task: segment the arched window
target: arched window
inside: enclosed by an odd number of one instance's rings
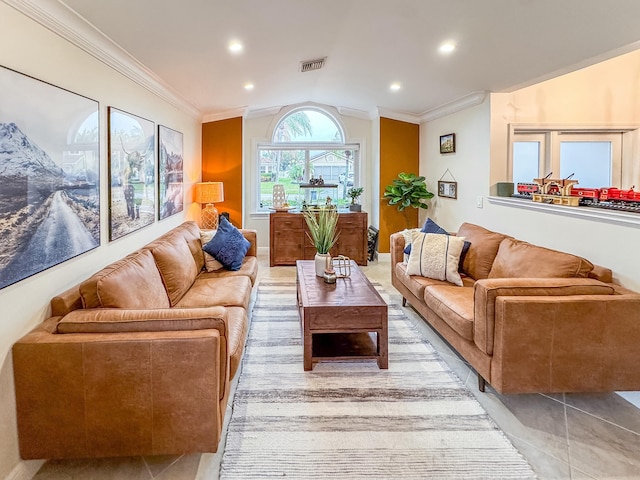
[[[346,194],[348,189],[357,185],[358,181],[357,174],[360,148],[358,144],[346,143],[344,129],[337,117],[321,108],[307,106],[289,109],[276,121],[271,134],[271,144],[258,144],[259,188],[257,211],[268,211],[272,206],[273,185],[280,184],[284,185],[287,202],[291,207],[301,207],[303,202],[309,205],[324,204],[328,201],[345,208],[350,199]]]

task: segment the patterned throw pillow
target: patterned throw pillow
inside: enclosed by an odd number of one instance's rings
[[[203,250],[206,270],[209,272],[216,271],[225,267],[210,254]],[[201,243],[203,246],[209,242],[213,238],[217,232],[217,230],[200,230]]]
[[[241,268],[243,259],[250,247],[250,243],[238,229],[234,226],[224,217],[220,215],[218,230],[211,240],[202,247],[205,252],[210,254],[226,268],[232,271],[236,271]]]
[[[434,234],[418,232],[413,235],[412,249],[407,267],[407,274],[414,275],[440,280],[445,280],[455,285],[459,286],[463,285],[458,269],[459,260],[464,244],[464,237],[453,236],[441,234]]]

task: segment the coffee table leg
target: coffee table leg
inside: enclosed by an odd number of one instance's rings
[[[380,369],[388,369],[388,331],[385,327],[377,332],[378,348],[378,365]]]
[[[304,370],[307,371],[312,370],[312,334],[304,334],[304,348],[303,346],[304,354]]]

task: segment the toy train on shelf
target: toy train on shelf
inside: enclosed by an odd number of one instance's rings
[[[518,183],[514,197],[521,198],[528,198],[538,202],[571,206],[586,206],[640,213],[640,191],[634,191],[635,186],[627,190],[614,187],[592,188],[580,188],[573,186],[579,182],[568,177],[564,179],[549,179],[550,173],[547,177],[536,179],[531,183]]]

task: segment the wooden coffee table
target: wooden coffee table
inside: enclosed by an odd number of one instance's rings
[[[296,264],[297,282],[297,299],[304,345],[304,370],[311,370],[315,362],[328,360],[376,359],[380,369],[388,369],[388,328],[387,305],[354,261],[351,261],[351,275],[347,278],[338,278],[335,284],[326,284],[322,278],[315,275],[315,261],[298,260]]]

